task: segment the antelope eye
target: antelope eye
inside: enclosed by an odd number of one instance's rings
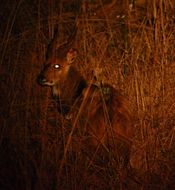
[[[59,64],[55,64],[54,67],[55,69],[59,69],[60,67],[60,65]]]

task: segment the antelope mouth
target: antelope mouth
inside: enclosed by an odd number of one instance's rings
[[[37,79],[38,84],[44,86],[54,86],[54,82],[53,81],[49,81],[42,76],[39,75]]]
[[[40,84],[40,85],[45,86],[52,86],[56,85],[52,82],[46,81],[41,83]]]
[[[38,85],[45,86],[52,86],[56,85],[52,82],[48,81],[42,81],[38,83],[40,84]]]

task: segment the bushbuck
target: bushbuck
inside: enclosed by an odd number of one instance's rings
[[[72,46],[76,33],[76,29],[70,36],[65,44],[58,46],[57,41],[57,34],[55,34],[53,39],[48,48],[45,65],[38,77],[38,81],[40,85],[50,86],[52,91],[53,97],[56,98],[59,113],[71,122],[73,128],[72,133],[77,129],[79,133],[83,134],[82,140],[89,151],[94,149],[96,153],[100,150],[99,154],[103,156],[101,153],[109,156],[113,155],[117,163],[121,164],[123,168],[127,168],[129,164],[130,153],[133,129],[132,115],[129,108],[127,101],[115,88],[108,84],[103,84],[99,85],[88,83],[74,65],[78,52]]]

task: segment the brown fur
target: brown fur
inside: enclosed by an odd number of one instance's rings
[[[69,49],[66,54],[53,54],[53,49],[51,54],[46,61],[46,65],[39,75],[38,80],[41,85],[46,85],[51,86],[54,97],[56,97],[59,112],[72,123],[73,130],[76,129],[82,138],[83,144],[87,147],[86,150],[98,152],[100,156],[113,155],[115,160],[122,161],[122,167],[126,168],[129,162],[133,128],[132,117],[127,101],[118,91],[108,84],[104,84],[100,86],[93,84],[87,84],[87,82],[76,69],[73,63],[77,54],[76,50],[72,49]]]
[[[107,84],[100,86],[93,84],[88,84],[81,75],[72,64],[70,64],[65,60],[55,59],[51,64],[47,65],[41,73],[39,77],[46,79],[46,81],[56,81],[52,88],[54,96],[56,96],[58,104],[58,111],[67,118],[69,118],[73,125],[77,125],[77,128],[81,127],[84,133],[85,144],[90,147],[94,148],[100,146],[108,152],[112,149],[123,159],[124,165],[128,164],[133,128],[132,122],[132,118],[127,101],[118,91],[111,86]],[[54,65],[59,63],[60,67],[58,70],[54,68]]]
[[[81,124],[77,122],[77,126],[80,126],[84,128],[86,138],[86,145],[95,149],[100,146],[103,149],[107,151],[105,152],[111,151],[114,157],[117,155],[117,157],[123,160],[123,167],[126,167],[129,161],[131,145],[132,143],[133,128],[132,117],[128,107],[128,104],[125,98],[115,89],[109,85],[104,85],[101,87],[94,85],[90,85],[83,90],[82,93],[70,112],[73,124],[77,115],[78,115],[78,120]]]

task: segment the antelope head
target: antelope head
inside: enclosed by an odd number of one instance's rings
[[[52,87],[52,91],[54,96],[58,96],[62,93],[61,91],[65,90],[64,87],[69,85],[65,83],[67,82],[67,81],[70,77],[70,73],[72,70],[72,64],[75,60],[77,56],[77,50],[72,48],[72,44],[75,36],[77,28],[76,28],[72,34],[68,39],[67,42],[60,46],[58,44],[58,31],[56,30],[54,34],[54,37],[51,43],[48,47],[46,57],[46,61],[44,65],[44,67],[38,77],[38,82],[40,85],[44,85]]]
[[[75,49],[71,49],[65,54],[67,55],[57,56],[53,56],[51,57],[47,60],[43,70],[41,72],[38,77],[38,80],[39,84],[44,85],[50,86],[53,87],[59,84],[59,82],[64,80],[66,78],[72,63],[75,61],[77,55],[77,51]]]

